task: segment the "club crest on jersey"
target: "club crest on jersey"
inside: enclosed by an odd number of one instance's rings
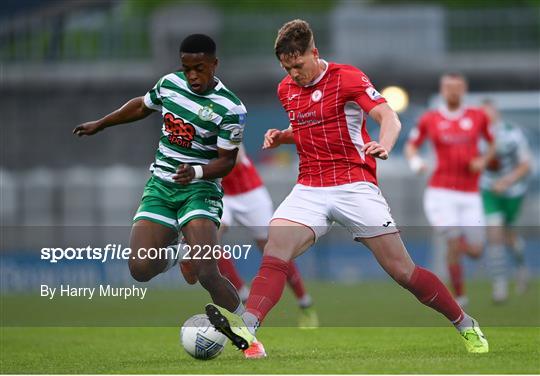
[[[206,121],[211,121],[213,117],[214,113],[212,107],[213,106],[204,106],[198,111],[198,115],[201,120]]]
[[[366,92],[368,95],[372,100],[376,100],[382,98],[381,94],[373,87],[368,87],[366,90]]]
[[[322,93],[321,90],[316,90],[312,93],[311,98],[314,102],[316,102],[320,101],[322,97]]]
[[[463,130],[469,130],[473,127],[473,123],[471,119],[467,117],[460,120],[459,125]]]

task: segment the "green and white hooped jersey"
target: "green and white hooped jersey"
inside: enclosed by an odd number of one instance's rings
[[[495,181],[506,175],[517,167],[521,163],[525,161],[531,161],[532,158],[528,142],[522,131],[517,127],[509,123],[503,122],[497,124],[493,124],[492,129],[495,138],[496,156],[493,162],[488,165],[481,177],[480,186],[482,190],[490,191]],[[525,194],[528,184],[528,179],[525,177],[513,184],[502,196],[511,197],[516,197]]]
[[[242,102],[216,78],[217,83],[215,87],[203,95],[195,93],[190,89],[183,72],[175,72],[162,77],[153,88],[144,97],[144,103],[149,108],[161,112],[163,117],[162,134],[156,154],[155,162],[151,165],[150,169],[156,177],[166,181],[173,182],[172,176],[175,172],[178,165],[183,164],[205,165],[218,156],[217,147],[229,150],[236,148],[241,144],[247,113],[246,109]],[[215,179],[214,183],[219,184],[219,179]],[[195,179],[192,183],[200,181]]]

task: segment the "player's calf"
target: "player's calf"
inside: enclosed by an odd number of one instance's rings
[[[243,313],[245,309],[234,286],[225,278],[220,274],[215,260],[203,260],[192,263],[195,267],[195,272],[200,284],[208,291],[214,303],[225,308],[230,311],[239,314]]]
[[[150,280],[157,275],[161,273],[164,268],[165,263],[160,260],[149,260],[133,259],[128,260],[128,264],[131,276],[138,282],[146,282]]]

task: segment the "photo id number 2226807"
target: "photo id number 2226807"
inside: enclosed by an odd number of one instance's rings
[[[250,244],[246,245],[217,245],[213,246],[207,245],[202,246],[198,245],[190,246],[186,244],[183,248],[184,255],[182,257],[183,260],[199,260],[222,259],[220,258],[237,260],[242,259],[247,259],[252,246]]]

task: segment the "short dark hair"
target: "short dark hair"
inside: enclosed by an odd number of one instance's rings
[[[289,56],[302,55],[310,48],[314,47],[314,38],[313,33],[307,21],[296,19],[286,23],[279,29],[274,48],[276,56],[279,60],[282,55]]]
[[[183,53],[203,53],[208,55],[215,56],[216,52],[216,44],[212,38],[207,35],[203,34],[193,34],[186,37],[182,42],[179,49],[180,54]]]

